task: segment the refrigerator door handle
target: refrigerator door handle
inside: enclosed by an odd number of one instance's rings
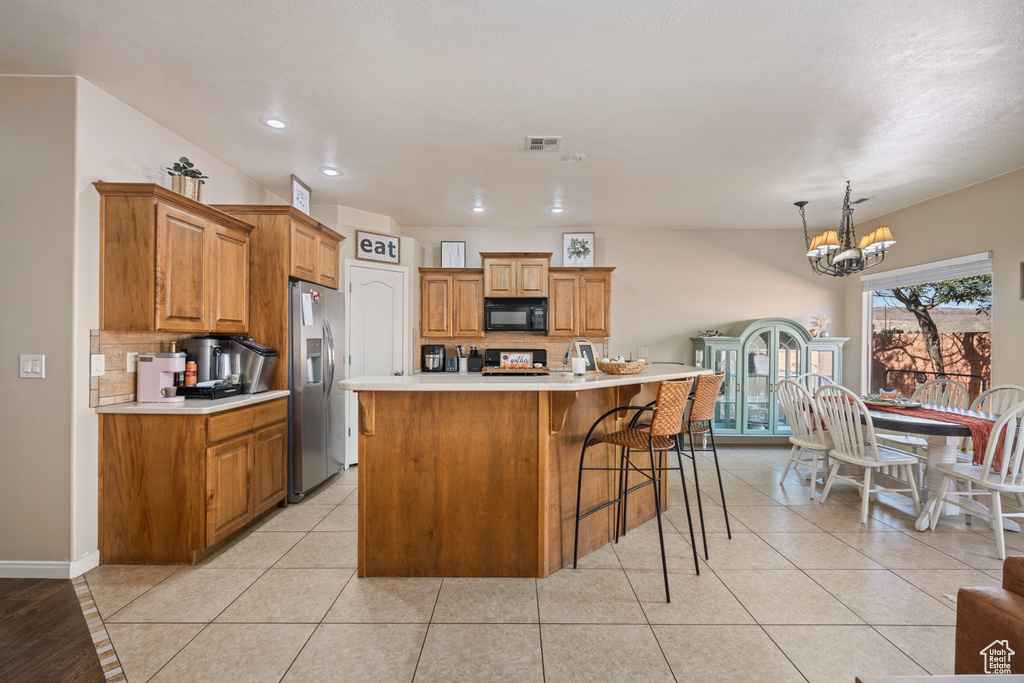
[[[329,364],[328,371],[328,380],[324,382],[323,390],[325,399],[330,399],[335,373],[335,353],[333,336],[329,322],[325,319],[323,322],[324,335],[327,346],[327,359]]]

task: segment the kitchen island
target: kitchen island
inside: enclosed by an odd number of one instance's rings
[[[594,375],[581,379],[557,372],[549,376],[517,377],[428,373],[409,376],[358,377],[339,382],[339,388],[357,392],[359,408],[358,576],[543,577],[572,562],[577,475],[582,442],[595,419],[614,407],[645,404],[655,399],[659,382],[711,373],[692,366],[663,364],[634,375]],[[614,505],[585,519],[580,525],[580,555],[586,555],[614,538]],[[614,498],[618,479],[613,472],[586,472],[583,485],[583,508]],[[627,529],[654,517],[653,496],[640,491],[629,499]],[[602,445],[588,451],[588,466],[617,464],[618,456],[610,445]],[[605,422],[609,431],[621,427],[635,412]]]

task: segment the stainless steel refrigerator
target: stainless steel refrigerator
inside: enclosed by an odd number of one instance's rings
[[[311,490],[341,469],[344,463],[345,423],[341,392],[335,388],[344,375],[344,299],[341,291],[293,279],[290,283],[289,324],[290,345],[289,360],[289,437],[288,502],[298,502]]]

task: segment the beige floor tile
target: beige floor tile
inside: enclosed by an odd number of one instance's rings
[[[627,570],[627,576],[650,624],[753,624],[754,620],[713,572],[705,571],[700,575],[683,572],[669,572],[669,580],[672,603],[665,603],[664,575],[660,571],[640,570]]]
[[[917,540],[918,536],[928,532],[915,532],[915,537],[901,532],[876,532],[871,534],[857,533],[834,533],[833,535],[886,568],[891,569],[969,569],[969,566]]]
[[[184,622],[191,623],[210,622],[260,577],[264,570],[248,568],[183,568],[163,582],[112,616],[109,621],[124,623],[129,622]]]
[[[603,569],[563,569],[537,581],[541,623],[591,623],[646,624],[646,618],[637,598],[623,570]]]
[[[657,533],[637,533],[631,531],[620,539],[618,544],[613,543],[612,547],[617,556],[622,567],[628,569],[662,569],[661,547]],[[669,570],[686,571],[694,571],[693,551],[682,535],[674,530],[665,529],[664,538],[666,559]],[[698,535],[697,540],[699,545],[700,540]]]
[[[365,578],[352,577],[324,619],[327,623],[426,623],[430,620],[442,582],[441,578],[387,578],[383,577]]]
[[[954,674],[955,646],[955,626],[890,626],[875,626],[878,632],[911,658],[920,666],[933,676],[948,676]]]
[[[431,621],[435,623],[535,623],[539,621],[536,578],[444,578]]]
[[[744,506],[730,507],[730,512],[752,531],[757,532],[766,532],[819,533],[821,529],[812,524],[795,512],[786,507],[779,505],[771,506]]]
[[[187,681],[279,681],[316,627],[309,624],[211,624],[195,638],[151,680],[172,682]]]
[[[515,624],[432,624],[427,633],[415,678],[416,682],[483,681],[544,681],[539,626]]]
[[[881,565],[873,561],[830,534],[824,533],[760,533],[760,538],[799,569],[882,569]]]
[[[742,481],[748,485],[757,486],[779,485],[781,477],[781,472],[777,470],[766,467],[759,469],[754,469],[736,470],[733,474]],[[784,482],[788,485],[798,485],[804,483],[804,475],[810,470],[801,466],[799,474],[791,467]]]
[[[358,505],[358,489],[350,494],[341,501],[341,504],[348,505]]]
[[[912,534],[917,533],[915,526],[918,514],[911,504],[903,506],[890,505],[884,502],[873,501],[869,510],[869,516],[874,518],[898,530]],[[859,512],[859,502],[856,506]]]
[[[311,530],[334,509],[334,505],[320,505],[304,502],[273,512],[257,527],[255,531],[278,531],[307,532]]]
[[[759,624],[862,624],[862,620],[800,570],[718,570],[717,575]]]
[[[427,628],[427,624],[323,624],[318,627],[285,676],[284,683],[311,683],[342,682],[361,683],[367,681],[411,681],[421,652]]]
[[[757,535],[752,533],[734,533],[730,540],[726,534],[712,533],[708,535],[709,566],[715,570],[724,569],[793,569],[794,565]]]
[[[357,532],[325,532],[315,531],[309,533],[275,564],[275,568],[296,567],[325,568],[353,568],[357,566]]]
[[[722,507],[715,502],[704,499],[703,504],[704,528],[709,533],[727,533],[725,514]],[[685,534],[684,538],[688,541],[689,537],[686,514],[681,501],[678,505],[674,505],[665,513],[665,517],[669,520],[680,534]],[[700,519],[695,500],[691,496],[691,513],[695,536],[700,534]],[[729,519],[729,529],[734,533],[742,533],[751,531],[734,516],[730,514]]]
[[[98,611],[103,619],[107,619],[123,607],[179,570],[178,566],[154,565],[101,565],[84,574]]]
[[[618,683],[625,681],[673,681],[674,679],[656,638],[650,626],[606,625],[558,625],[546,624],[541,627],[546,680],[551,681],[609,682]]]
[[[829,532],[845,532],[849,533],[858,532],[883,531],[891,532],[898,530],[870,516],[867,524],[861,524],[861,515],[859,510],[839,503],[830,504],[834,501],[828,500],[829,504],[800,507],[794,507],[792,511],[806,519],[823,530]]]
[[[908,625],[955,625],[956,613],[949,602],[937,600],[889,570],[808,570],[807,574],[869,624]]]
[[[923,675],[927,673],[909,657],[869,626],[824,626],[766,626],[767,633],[811,683],[826,682],[848,683],[858,676],[906,676]]]
[[[355,569],[274,569],[269,570],[239,597],[217,618],[216,622],[317,623],[321,621],[353,574]]]
[[[652,628],[678,681],[700,681],[704,683],[745,681],[802,682],[804,678],[760,626],[670,626],[660,625]]]
[[[600,547],[583,557],[579,558],[578,563],[578,568],[608,568],[621,569],[621,565],[615,553],[612,542]],[[572,568],[571,557],[567,568]]]
[[[998,569],[1002,567],[1003,561],[999,559],[994,535],[990,535],[986,533],[971,533],[967,534],[955,533],[935,534],[927,532],[916,532],[922,542],[955,558],[976,569]],[[1007,547],[1007,556],[1016,555],[1022,555],[1021,551]]]
[[[203,561],[200,566],[211,567],[238,567],[269,568],[280,559],[305,536],[305,532],[268,532],[262,533],[252,532],[238,542]]]
[[[313,530],[319,532],[323,531],[336,532],[347,531],[356,532],[358,529],[358,506],[348,505],[339,505],[335,509],[322,520]]]
[[[205,624],[123,624],[109,623],[104,625],[112,643],[123,671],[128,681],[147,681],[207,625]]]
[[[754,486],[750,485],[724,486],[726,506],[780,506],[779,502],[768,496]],[[717,488],[705,493],[720,505],[721,494]]]
[[[810,486],[806,482],[800,483],[791,483],[787,480],[784,486],[756,486],[756,488],[770,498],[783,505],[805,507],[846,507],[841,501],[828,499],[823,505],[820,500],[820,495],[823,487],[820,482],[815,490],[814,499],[810,495]]]
[[[338,505],[356,490],[356,484],[350,481],[336,481],[334,483],[322,486],[307,496],[302,502],[311,504],[322,505]]]
[[[1001,579],[994,578],[985,572],[978,570],[905,570],[898,569],[893,572],[938,600],[943,603],[955,609],[955,602],[946,596],[951,596],[955,599],[960,588],[969,587],[1001,587]]]

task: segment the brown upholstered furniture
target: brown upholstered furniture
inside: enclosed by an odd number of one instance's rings
[[[1001,656],[998,650],[1008,648],[1013,653],[1008,656],[1011,674],[1024,674],[1024,557],[1007,557],[1003,565],[1003,588],[976,587],[958,590],[956,630],[955,675],[987,674],[986,665],[995,666],[995,658]],[[991,651],[993,662],[988,662],[984,651],[994,644]]]

